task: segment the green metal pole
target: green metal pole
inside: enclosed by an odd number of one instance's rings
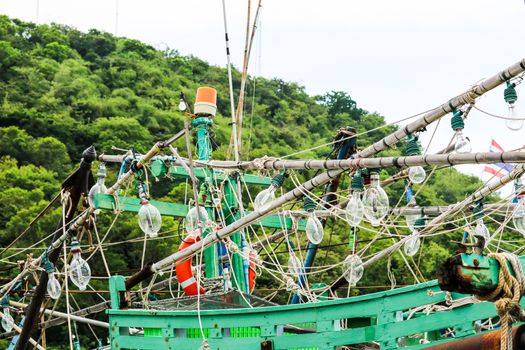
[[[213,124],[211,117],[200,115],[192,121],[192,127],[197,128],[197,144],[198,160],[211,160],[212,151],[210,139],[209,129]],[[205,270],[205,276],[209,278],[219,277],[219,268],[217,247],[216,243],[204,250]],[[209,216],[213,220],[215,220],[215,215],[211,199],[211,194],[207,191],[206,196],[206,200],[204,204]],[[203,238],[207,236],[210,232],[207,228],[203,233]],[[206,171],[210,178],[214,173]]]
[[[237,183],[237,178],[233,176],[230,176],[227,181],[224,189],[225,201],[225,207],[223,211],[225,222],[228,225],[239,219],[240,215],[238,201],[235,194]],[[249,292],[247,289],[246,279],[242,257],[238,254],[232,254],[232,267],[235,278],[232,278],[232,285],[243,292]],[[241,249],[241,232],[236,232],[231,236],[231,240]]]

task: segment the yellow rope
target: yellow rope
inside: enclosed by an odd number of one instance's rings
[[[510,315],[520,315],[520,309],[519,302],[523,292],[523,276],[520,264],[515,255],[503,253],[490,253],[488,256],[497,260],[500,266],[498,278],[498,284],[495,290],[488,295],[480,296],[475,296],[479,299],[494,302],[500,319],[501,327],[501,341],[500,346],[501,350],[512,350],[512,324],[515,318]],[[508,267],[507,260],[513,267],[517,277],[512,276]]]

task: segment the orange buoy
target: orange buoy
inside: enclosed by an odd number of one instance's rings
[[[194,296],[199,294],[204,296],[205,290],[198,285],[192,271],[191,259],[187,259],[185,260],[179,260],[183,261],[175,266],[177,278],[186,295],[190,296]],[[182,251],[193,244],[200,239],[199,237],[195,238],[191,236],[189,236],[184,239],[179,247],[178,251]]]
[[[250,294],[254,289],[255,285],[255,281],[257,276],[256,266],[252,252],[250,252],[249,257],[249,271],[248,276],[249,288]]]
[[[215,116],[217,109],[217,90],[213,88],[209,87],[199,87],[197,90],[194,108],[194,113],[198,115],[199,114],[205,114]]]

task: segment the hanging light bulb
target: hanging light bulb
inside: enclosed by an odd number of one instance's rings
[[[422,166],[410,166],[408,172],[408,176],[411,182],[415,184],[421,183],[425,180],[426,176],[426,172]],[[411,156],[420,155],[421,153],[418,142],[418,138],[413,135],[409,135],[407,143],[406,152],[405,152],[407,156]]]
[[[205,208],[201,205],[198,206],[199,210],[197,213],[197,207],[194,207],[189,210],[184,222],[185,228],[188,233],[195,231],[199,228],[197,223],[201,222],[203,224],[209,221],[209,216]]]
[[[154,205],[149,202],[147,193],[148,193],[147,185],[143,182],[139,181],[137,188],[139,197],[141,202],[141,206],[138,212],[138,222],[141,229],[149,238],[153,238],[157,237],[159,232],[162,225],[162,218],[158,209]]]
[[[354,227],[359,225],[363,218],[364,214],[364,207],[361,198],[363,187],[363,180],[360,169],[359,171],[358,169],[352,178],[351,187],[351,191],[345,211],[345,216],[349,224]]]
[[[307,237],[310,243],[316,245],[320,244],[323,239],[324,235],[324,229],[322,224],[315,214],[315,210],[316,204],[311,198],[305,195],[303,198],[304,204],[304,208],[308,213],[308,218],[306,222],[305,229]]]
[[[520,119],[516,112],[516,108],[515,103],[517,100],[517,94],[515,88],[515,84],[508,81],[506,83],[507,86],[504,91],[504,99],[508,104],[508,113],[506,122],[506,126],[511,130],[515,131],[519,130],[523,127],[524,121]]]
[[[371,183],[368,189],[364,193],[363,200],[362,200],[364,208],[364,215],[370,222],[374,226],[379,226],[381,220],[387,215],[389,208],[389,201],[388,197],[386,193],[380,185],[379,180],[379,175],[375,172],[371,172]]]
[[[473,214],[476,221],[476,225],[474,229],[474,236],[479,240],[481,239],[484,243],[483,248],[486,248],[488,244],[491,237],[487,227],[485,226],[483,218],[484,216],[483,206],[482,202],[477,201],[473,208]]]
[[[3,311],[3,315],[1,321],[2,327],[6,332],[10,332],[13,329],[14,321],[13,317],[10,314],[9,306],[4,306]]]
[[[55,300],[59,299],[61,292],[61,286],[59,282],[55,277],[55,268],[53,262],[49,261],[47,251],[43,254],[42,260],[43,266],[48,275],[47,292],[50,297]]]
[[[523,186],[522,188],[522,183],[520,178],[515,180],[515,190],[517,202],[512,217],[514,227],[525,237],[525,194]]]
[[[413,208],[415,208],[417,205],[415,197],[411,187],[411,182],[406,180],[405,181],[405,195],[407,203],[407,207],[408,209]],[[410,231],[413,231],[415,222],[420,215],[418,214],[407,214],[405,215],[404,215],[407,227],[408,227]]]
[[[458,153],[470,153],[472,149],[470,141],[463,134],[464,125],[464,121],[462,117],[463,113],[461,110],[453,109],[453,116],[451,120],[451,126],[455,133],[455,143],[454,150]]]
[[[343,277],[346,279],[350,286],[355,286],[362,277],[364,270],[363,263],[360,257],[353,253],[347,256],[343,262]]]
[[[107,192],[107,188],[105,185],[106,172],[106,168],[104,163],[100,163],[98,169],[96,176],[97,176],[97,181],[91,188],[89,192],[88,197],[89,207],[94,208],[95,206],[94,199],[95,195],[100,193],[104,194]],[[97,215],[100,210],[96,210],[95,212]]]
[[[71,241],[71,252],[73,256],[69,268],[69,276],[72,282],[81,290],[85,290],[91,278],[91,270],[89,265],[81,256],[81,251],[79,243],[76,237],[73,237]]]
[[[414,225],[416,221],[419,217],[419,214],[406,214],[405,217],[406,224],[410,231],[412,232],[414,229]]]
[[[181,91],[180,96],[179,103],[178,107],[181,112],[185,111],[187,109],[187,105],[184,98],[184,95]]]
[[[253,205],[255,210],[259,211],[263,211],[267,209],[268,205],[276,198],[275,195],[276,190],[282,186],[286,175],[285,173],[281,173],[272,178],[270,186],[266,189],[262,191],[255,197]]]
[[[290,251],[289,258],[287,263],[288,269],[290,274],[297,275],[297,277],[300,273],[302,269],[302,265],[303,265],[301,261],[293,251]]]
[[[159,210],[146,199],[141,199],[141,207],[138,213],[138,219],[139,225],[141,229],[149,238],[153,238],[157,237],[161,227],[162,223],[162,218]]]
[[[417,253],[419,249],[421,244],[420,237],[420,230],[424,227],[425,223],[425,219],[422,217],[418,217],[414,224],[414,229],[411,234],[409,238],[405,241],[404,246],[404,251],[405,255],[409,256],[413,256]]]

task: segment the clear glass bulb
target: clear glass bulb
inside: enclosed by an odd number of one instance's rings
[[[50,297],[55,300],[59,299],[59,298],[61,294],[61,286],[59,282],[55,277],[54,272],[49,272],[48,275],[47,292]]]
[[[371,174],[371,184],[368,189],[364,193],[363,200],[362,200],[364,208],[364,215],[370,222],[374,226],[378,226],[383,218],[387,215],[389,208],[389,200],[387,195],[379,183],[379,174]]]
[[[198,229],[198,225],[197,225],[199,221],[203,224],[205,224],[208,220],[209,222],[209,216],[206,210],[203,206],[199,205],[199,212],[200,214],[198,215],[196,206],[189,210],[189,211],[185,218],[184,224],[187,232],[190,233]]]
[[[320,220],[316,217],[314,212],[312,211],[309,215],[307,220],[305,229],[308,240],[313,244],[317,245],[320,244],[323,239],[324,235],[324,229]]]
[[[472,149],[470,141],[463,135],[462,129],[457,129],[455,132],[455,144],[454,148],[457,153],[470,153]]]
[[[72,282],[81,290],[85,290],[91,278],[91,270],[89,265],[81,256],[80,252],[73,253],[73,257],[69,267],[69,276]]]
[[[408,172],[408,176],[410,181],[415,184],[419,184],[423,182],[424,181],[426,177],[426,173],[423,167],[421,166],[414,166],[409,168]]]
[[[6,332],[10,332],[13,329],[14,321],[13,317],[10,314],[10,312],[9,307],[4,307],[3,310],[3,316],[1,322],[3,328]]]
[[[361,259],[358,255],[354,254],[349,254],[343,262],[343,276],[348,282],[350,286],[355,286],[362,277],[364,270],[363,264]]]
[[[144,199],[138,213],[138,219],[139,225],[141,229],[148,237],[153,238],[157,237],[161,227],[162,223],[162,218],[160,213],[158,209],[153,205]]]
[[[289,258],[287,263],[289,272],[294,275],[299,275],[302,269],[302,263],[301,261],[294,252],[290,252]]]
[[[512,216],[513,224],[517,231],[518,230],[525,238],[525,195],[522,195],[518,197],[518,201]]]
[[[490,234],[487,228],[484,223],[483,218],[478,218],[480,219],[476,219],[476,226],[474,230],[474,235],[478,237],[483,237],[485,241],[484,249],[485,248],[486,248],[489,242],[490,238]]]
[[[418,230],[414,230],[410,237],[405,241],[404,246],[404,251],[405,255],[409,256],[413,256],[418,252],[421,243]]]
[[[262,210],[260,211],[266,210],[269,204],[276,198],[275,193],[277,189],[277,187],[271,184],[268,188],[262,191],[256,196],[253,204],[255,210]]]
[[[349,224],[354,227],[359,225],[362,220],[364,216],[364,208],[363,203],[361,199],[361,191],[353,190],[349,197],[348,203],[345,210],[345,216]]]
[[[184,99],[181,98],[179,102],[179,103],[178,107],[180,111],[185,111],[187,108],[187,106],[184,100]]]
[[[516,112],[516,108],[514,103],[509,103],[508,106],[508,113],[507,117],[510,118],[506,120],[506,126],[511,130],[515,131],[520,130],[523,126],[524,122],[525,121],[520,119]]]
[[[104,183],[105,179],[105,178],[101,177],[103,178],[98,178],[96,183],[92,187],[89,192],[88,197],[89,206],[93,208],[95,207],[94,200],[95,195],[100,193],[104,194],[107,192],[107,188]]]
[[[411,232],[414,231],[414,226],[416,221],[420,216],[419,214],[416,214],[412,215],[405,215],[405,218],[406,224]]]

